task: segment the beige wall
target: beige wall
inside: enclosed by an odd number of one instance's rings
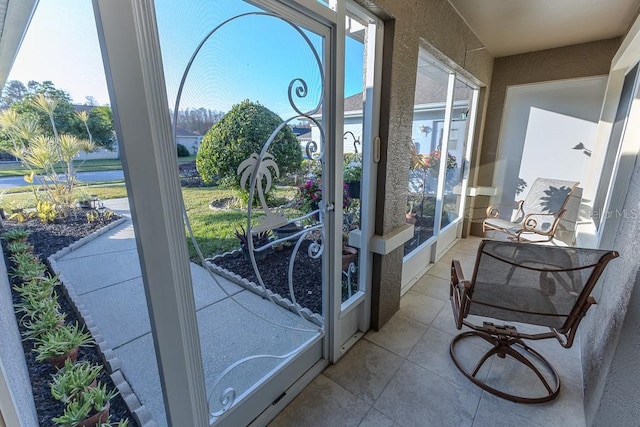
[[[408,147],[411,142],[411,134],[418,51],[421,46],[446,64],[480,85],[488,85],[492,75],[493,57],[485,50],[477,50],[482,44],[446,0],[358,0],[361,4],[385,20],[385,42],[380,136],[382,141],[381,160],[378,171],[376,234],[385,234],[404,224],[409,161]],[[386,256],[375,255],[374,264],[372,315],[372,327],[377,329],[384,325],[399,308],[403,249],[401,247]]]
[[[493,186],[495,161],[497,153],[506,93],[509,86],[602,75],[608,75],[612,59],[620,45],[621,38],[612,39],[529,53],[498,58],[495,61],[488,100],[480,161],[476,185],[485,186]],[[489,197],[478,197],[473,200],[473,219],[470,232],[475,235],[482,235],[481,219],[489,201]]]

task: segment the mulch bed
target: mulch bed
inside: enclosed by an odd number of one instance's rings
[[[293,273],[294,295],[297,303],[309,309],[314,313],[322,314],[322,257],[315,259],[308,256],[308,249],[312,241],[304,239],[296,255]],[[288,274],[289,264],[293,251],[293,246],[269,253],[263,261],[256,261],[259,272],[266,288],[283,297],[291,299],[288,283]],[[214,264],[258,284],[257,278],[250,261],[246,260],[241,252],[235,252],[216,258]]]
[[[35,219],[20,223],[4,220],[5,229],[19,226],[29,229],[31,233],[27,240],[34,246],[36,254],[47,264],[47,257],[77,240],[101,228],[110,222],[117,220],[119,217],[115,215],[110,219],[87,223],[85,211],[75,210],[66,219],[57,219],[54,223],[44,224]],[[35,361],[35,354],[31,351],[33,347],[32,341],[23,341],[23,347],[32,387],[33,395],[40,426],[48,427],[56,425],[50,420],[63,414],[64,404],[54,399],[51,395],[49,384],[56,369],[48,364]],[[118,395],[110,401],[110,418],[113,423],[128,417],[131,426],[137,425],[122,397]],[[62,289],[56,289],[58,300],[64,313],[66,313],[66,323],[75,323],[84,324],[83,320],[77,317]],[[102,364],[102,360],[96,345],[81,347],[78,356],[78,361],[87,361],[94,363]],[[97,379],[111,389],[116,388],[104,368]],[[8,257],[4,239],[3,246],[7,267],[11,272],[12,262]],[[19,301],[19,295],[12,290],[12,295],[14,304]],[[10,282],[12,286],[18,283],[16,279],[10,277]],[[16,315],[21,333],[23,328],[19,321],[20,316]]]

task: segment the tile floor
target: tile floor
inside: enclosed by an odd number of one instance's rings
[[[459,259],[466,274],[471,275],[477,247],[481,239],[462,239],[403,296],[399,312],[378,332],[370,331],[336,364],[329,367],[319,376],[282,412],[272,421],[271,426],[447,426],[584,426],[582,382],[578,342],[570,349],[564,349],[554,339],[537,342],[531,345],[542,352],[560,373],[562,385],[559,397],[555,401],[537,405],[516,404],[496,397],[483,391],[468,380],[457,370],[449,355],[449,342],[457,334],[448,297],[449,266],[452,259]],[[509,366],[488,366],[481,375],[496,377]],[[508,378],[515,387],[531,384],[528,380],[519,380],[516,374]]]

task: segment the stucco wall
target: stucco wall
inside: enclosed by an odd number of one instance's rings
[[[590,425],[594,418],[597,425],[637,425],[637,421],[640,416],[640,400],[637,396],[637,389],[640,378],[640,372],[637,368],[637,357],[640,346],[640,326],[638,322],[638,313],[640,309],[638,290],[632,304],[628,304],[638,281],[640,242],[640,221],[637,216],[640,211],[640,163],[636,154],[632,178],[626,193],[626,199],[623,206],[613,207],[623,213],[612,247],[620,253],[620,258],[613,261],[598,285],[594,294],[599,295],[598,305],[591,309],[582,326],[581,341],[586,418]],[[631,423],[618,423],[619,417],[630,417]],[[602,408],[596,420],[595,415],[599,405]],[[626,414],[616,414],[616,410],[624,410]],[[607,381],[607,374],[611,365],[611,373]],[[623,337],[618,346],[618,336]],[[629,355],[633,356],[631,360],[624,358]],[[607,389],[603,396],[606,383]],[[619,349],[616,355],[616,345]]]
[[[637,397],[637,388],[640,383],[640,371],[637,367],[637,357],[640,352],[640,343],[637,338],[640,334],[640,274],[637,274],[634,289],[620,335],[625,339],[620,339],[613,358],[613,362],[604,388],[604,392],[594,420],[593,425],[598,427],[621,426],[627,426],[636,425],[640,417],[640,401]]]
[[[2,250],[0,249],[0,356],[0,367],[13,402],[21,426],[30,427],[38,425],[36,410],[33,398],[31,385],[24,356],[24,353],[12,302],[10,286],[7,275],[7,271]],[[5,420],[10,425],[14,418],[8,418],[9,414],[4,414]]]
[[[506,93],[508,86],[602,75],[608,75],[612,59],[620,45],[621,38],[599,41],[529,53],[498,58],[495,61],[488,100],[479,166],[477,182],[478,186],[492,186],[494,182],[494,173]],[[489,203],[489,197],[477,197],[472,201],[474,216],[471,227],[471,234],[482,235],[481,223],[484,211]]]
[[[404,224],[409,161],[408,146],[411,142],[414,96],[418,53],[420,45],[446,64],[482,85],[488,85],[492,75],[493,57],[485,50],[476,50],[483,45],[446,0],[358,0],[361,4],[385,20],[385,41],[380,134],[382,145],[378,176],[376,234],[383,235]],[[402,267],[402,246],[386,256],[375,256],[372,296],[372,328],[379,329],[399,308]]]

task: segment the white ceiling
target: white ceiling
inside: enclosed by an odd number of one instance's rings
[[[615,37],[623,35],[628,28],[640,4],[640,0],[448,0],[454,7],[488,49],[494,57],[498,57],[570,45]]]

